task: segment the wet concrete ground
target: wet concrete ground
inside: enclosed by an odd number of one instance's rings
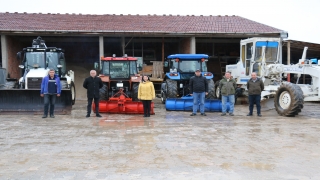
[[[0,179],[127,179],[259,179],[300,179],[320,179],[320,132],[320,111],[319,104],[306,103],[302,112],[299,116],[293,118],[277,116],[275,109],[261,113],[264,117],[246,117],[248,105],[236,105],[235,117],[227,116],[221,117],[219,113],[208,113],[206,117],[198,115],[194,117],[189,116],[191,112],[166,112],[164,107],[157,98],[155,111],[156,115],[146,118],[136,115],[103,114],[102,118],[91,117],[86,119],[85,101],[77,101],[71,116],[57,115],[55,119],[48,118],[43,120],[40,116],[26,115],[12,116],[0,114]]]

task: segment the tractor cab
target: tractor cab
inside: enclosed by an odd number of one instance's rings
[[[117,57],[114,55],[111,57],[102,57],[100,62],[101,66],[100,71],[100,77],[104,83],[104,87],[100,91],[100,98],[103,100],[108,100],[112,96],[121,90],[123,92],[127,94],[128,96],[133,98],[133,100],[137,100],[137,94],[139,82],[141,81],[141,77],[138,75],[137,62],[137,57],[126,57],[128,56],[121,57]],[[100,65],[96,63],[95,66],[97,67]]]
[[[259,77],[263,76],[265,69],[266,65],[278,63],[282,64],[282,52],[280,40],[279,38],[252,38],[241,41],[241,45],[240,54],[241,54],[240,59],[237,64],[231,65],[226,65],[226,71],[231,72],[232,76],[237,79],[237,84],[246,84],[249,79],[252,72],[256,72]]]
[[[62,79],[66,79],[63,77],[66,73],[66,65],[63,50],[59,48],[53,47],[47,47],[41,37],[37,37],[39,38],[33,40],[32,47],[23,48],[23,51],[17,52],[17,59],[22,62],[19,66],[22,70],[23,77],[20,78],[19,83],[19,87],[28,89],[29,88],[40,88],[41,81],[44,76],[48,75],[49,69],[54,69],[56,74]],[[28,88],[28,83],[27,78],[32,78],[33,80],[29,83],[34,84]]]

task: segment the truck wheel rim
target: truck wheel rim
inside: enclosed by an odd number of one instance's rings
[[[288,109],[291,103],[291,98],[289,93],[287,92],[289,91],[285,91],[281,93],[280,96],[279,101],[279,105],[280,105],[282,109]]]

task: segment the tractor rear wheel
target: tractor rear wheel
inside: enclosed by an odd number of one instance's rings
[[[167,79],[166,82],[166,88],[167,90],[166,95],[167,93],[166,97],[169,98],[176,98],[178,94],[177,83],[178,82],[173,80]]]
[[[132,86],[132,92],[131,90],[132,97],[131,97],[133,101],[138,101],[138,95],[139,83],[133,83]]]
[[[206,81],[208,82],[208,93],[207,98],[210,99],[214,99],[215,97],[215,85],[213,80],[211,79]]]
[[[299,86],[291,83],[283,83],[278,89],[275,96],[274,102],[275,108],[279,115],[284,116],[293,117],[299,113],[303,107],[304,100],[303,96],[303,92]]]
[[[165,92],[161,91],[161,100],[162,104],[165,104],[166,100],[166,96]]]
[[[215,84],[215,96],[217,99],[221,99],[221,92],[219,86],[219,82],[221,81],[217,81]]]
[[[103,87],[99,89],[100,100],[109,100],[109,95],[107,83],[103,83]]]

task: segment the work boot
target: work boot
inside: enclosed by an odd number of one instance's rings
[[[87,113],[86,118],[90,117],[90,114],[88,114]]]
[[[248,113],[247,116],[252,116],[252,114],[250,113]]]
[[[230,116],[234,116],[234,114],[233,113],[229,113]]]
[[[206,116],[206,114],[205,113],[201,113],[202,116]]]
[[[225,116],[226,114],[227,113],[222,113],[221,116]]]
[[[193,113],[189,116],[196,116],[196,113]]]
[[[99,114],[96,114],[96,117],[103,117]]]
[[[47,118],[47,115],[43,115],[42,118]]]
[[[54,118],[56,117],[52,114],[51,113],[50,118]]]
[[[257,115],[260,117],[262,117],[262,115],[260,114]]]

